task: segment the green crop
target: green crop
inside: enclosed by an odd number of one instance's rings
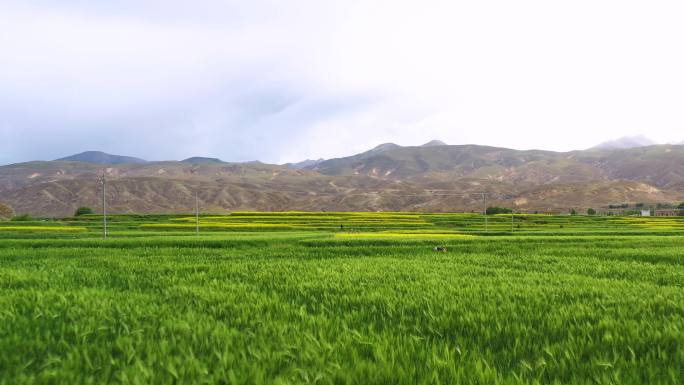
[[[101,239],[101,216],[89,215],[58,221],[0,223],[0,384],[573,384],[682,384],[684,375],[684,218],[639,218],[525,215],[491,216],[485,233],[481,214],[372,213],[311,213],[295,212],[200,216],[200,236],[195,235],[194,218],[187,215],[111,216],[108,240]]]
[[[48,232],[52,231],[61,232],[72,232],[87,231],[86,227],[82,227],[50,226],[0,226],[0,231],[18,231],[41,232]]]

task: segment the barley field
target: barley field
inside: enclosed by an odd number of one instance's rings
[[[684,217],[658,218],[526,215],[499,215],[486,218],[475,214],[368,213],[244,213],[200,216],[198,236],[193,215],[110,216],[108,240],[101,239],[101,217],[94,215],[66,219],[0,223],[0,384],[680,384],[684,383]]]

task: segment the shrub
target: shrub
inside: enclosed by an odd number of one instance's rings
[[[572,215],[576,215],[577,213],[575,209],[573,209],[575,208],[571,209],[570,214]]]
[[[590,208],[587,210],[587,214],[590,215],[594,215],[596,214],[596,210],[592,209],[594,208]]]
[[[486,214],[489,215],[502,214],[511,213],[512,211],[511,209],[500,207],[488,207],[486,210]]]
[[[10,220],[12,221],[32,221],[33,219],[30,215],[26,214],[22,214],[24,215],[15,216]]]
[[[79,207],[75,212],[74,216],[78,216],[90,214],[93,214],[93,210],[89,207],[81,206],[83,207]]]

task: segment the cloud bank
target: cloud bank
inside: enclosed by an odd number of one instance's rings
[[[154,159],[179,159],[196,155],[218,157],[224,160],[282,162],[347,155],[387,141],[416,145],[437,137],[451,144],[474,143],[511,147],[567,150],[589,147],[606,139],[642,133],[659,141],[682,141],[684,129],[684,53],[681,49],[684,32],[684,4],[677,1],[578,1],[567,3],[536,1],[298,1],[123,1],[109,2],[52,1],[0,1],[0,164],[37,159],[51,159],[90,149]]]

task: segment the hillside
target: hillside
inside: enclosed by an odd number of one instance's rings
[[[22,163],[0,167],[0,202],[9,203],[17,212],[41,216],[68,216],[80,205],[100,208],[100,176],[104,173],[108,180],[108,200],[111,211],[124,213],[190,212],[194,205],[194,195],[197,191],[203,211],[226,212],[237,210],[306,210],[327,211],[344,210],[423,211],[482,211],[482,191],[488,192],[490,204],[514,207],[520,211],[566,211],[570,208],[602,207],[623,202],[672,203],[684,200],[684,146],[662,145],[625,149],[576,151],[564,153],[534,150],[525,151],[474,145],[451,146],[439,143],[429,145],[404,147],[388,143],[354,156],[316,162],[302,168],[256,163],[226,163],[217,159],[197,157],[180,161],[102,164],[96,162],[56,161]]]
[[[431,147],[404,147],[388,149],[378,153],[368,152],[349,157],[328,160],[307,168],[328,175],[362,175],[390,179],[404,179],[427,175],[449,179],[471,178],[515,183],[538,184],[624,180],[646,182],[662,188],[684,182],[684,146],[674,145],[659,145],[626,149],[575,151],[563,153],[537,150],[522,151],[509,149],[474,145],[444,146]]]

